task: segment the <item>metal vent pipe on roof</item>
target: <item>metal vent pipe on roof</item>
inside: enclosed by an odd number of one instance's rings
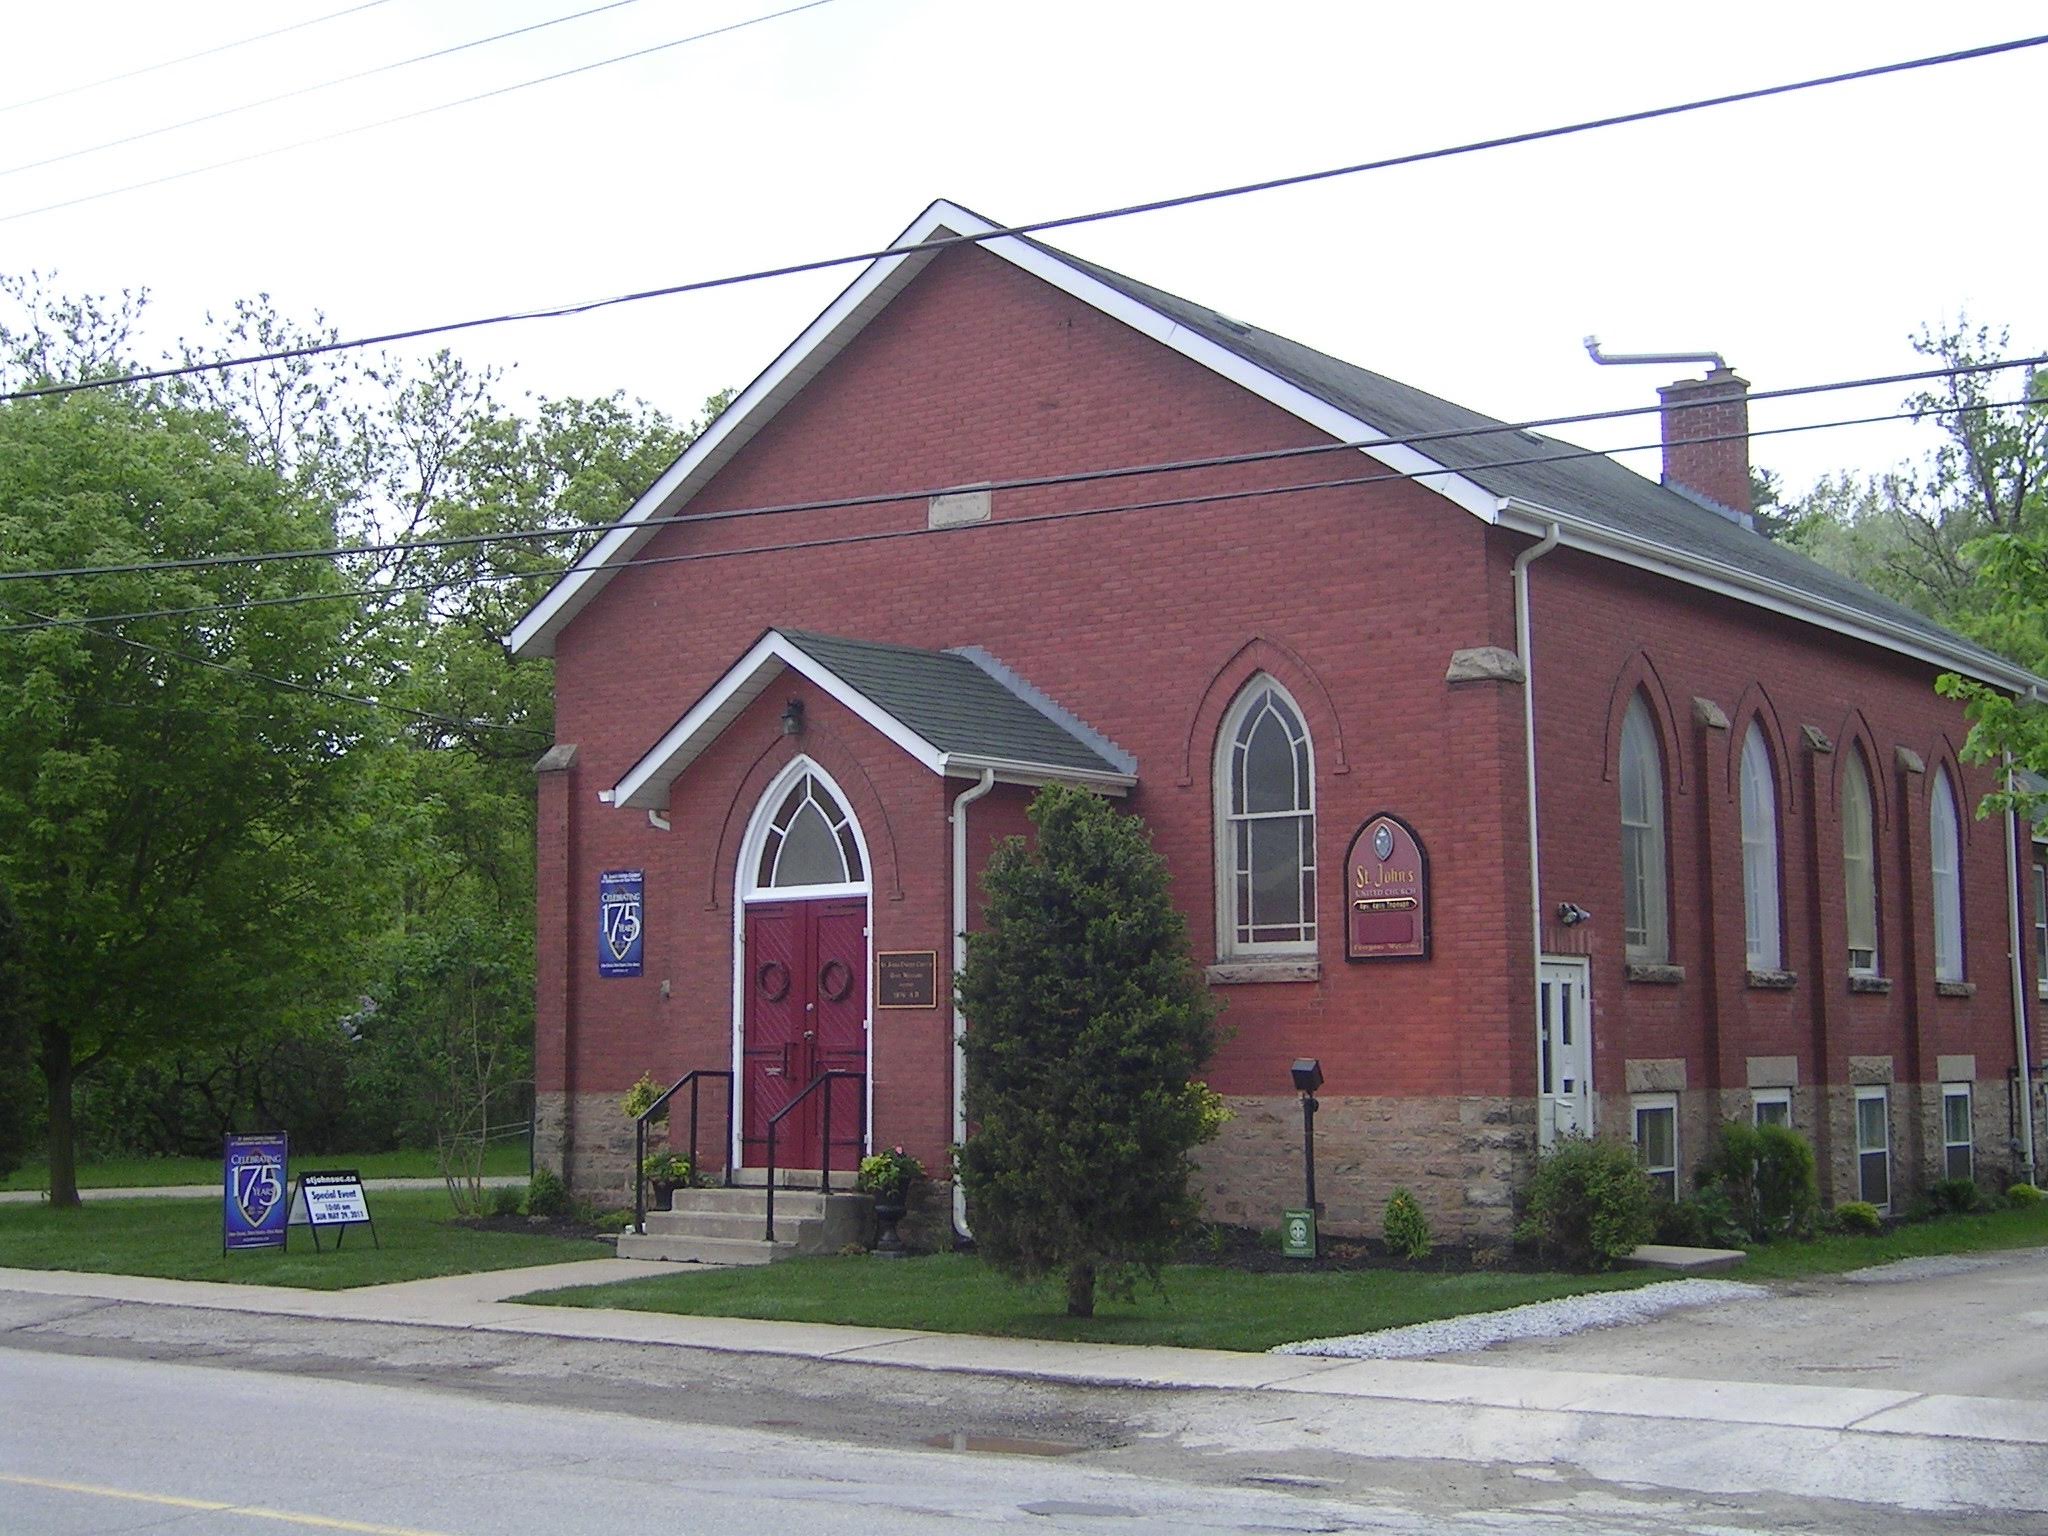
[[[1658,353],[1602,353],[1597,335],[1588,335],[1583,338],[1583,344],[1588,354],[1595,363],[1604,366],[1646,364],[1684,364],[1700,362],[1709,363],[1716,370],[1728,371],[1728,366],[1721,355],[1713,351]]]

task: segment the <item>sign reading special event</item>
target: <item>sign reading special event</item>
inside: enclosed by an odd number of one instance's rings
[[[336,1248],[340,1246],[347,1228],[353,1225],[370,1225],[373,1243],[380,1247],[359,1173],[350,1171],[307,1171],[300,1176],[290,1210],[290,1223],[310,1227],[317,1249],[322,1228],[336,1228]]]
[[[1368,820],[1353,839],[1345,864],[1347,917],[1346,930],[1346,959],[1354,961],[1429,957],[1428,862],[1419,840],[1400,819],[1385,813]]]
[[[644,876],[641,870],[602,871],[599,876],[598,911],[598,971],[604,977],[639,977],[642,973],[644,922]]]
[[[224,1194],[223,1251],[286,1246],[287,1239],[286,1206],[288,1136],[280,1134],[225,1137],[223,1163]]]

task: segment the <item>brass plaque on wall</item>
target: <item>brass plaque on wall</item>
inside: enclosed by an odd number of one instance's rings
[[[933,951],[881,952],[876,955],[876,1004],[879,1009],[932,1009],[938,1005],[937,974],[937,953]]]

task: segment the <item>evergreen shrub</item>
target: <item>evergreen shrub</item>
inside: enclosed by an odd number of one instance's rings
[[[1605,1269],[1653,1236],[1655,1190],[1631,1146],[1617,1141],[1571,1137],[1562,1140],[1542,1158],[1526,1194],[1525,1215],[1515,1230],[1518,1241],[1535,1247],[1548,1260],[1574,1270]]]
[[[1404,1188],[1396,1188],[1390,1195],[1386,1204],[1383,1221],[1383,1236],[1389,1251],[1396,1255],[1413,1259],[1423,1258],[1431,1251],[1432,1239],[1427,1219],[1413,1195]]]

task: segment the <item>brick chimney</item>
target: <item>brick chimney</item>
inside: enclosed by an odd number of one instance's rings
[[[1752,527],[1748,430],[1748,382],[1725,366],[1715,366],[1703,379],[1682,379],[1659,390],[1662,407],[1663,484],[1741,525]]]

